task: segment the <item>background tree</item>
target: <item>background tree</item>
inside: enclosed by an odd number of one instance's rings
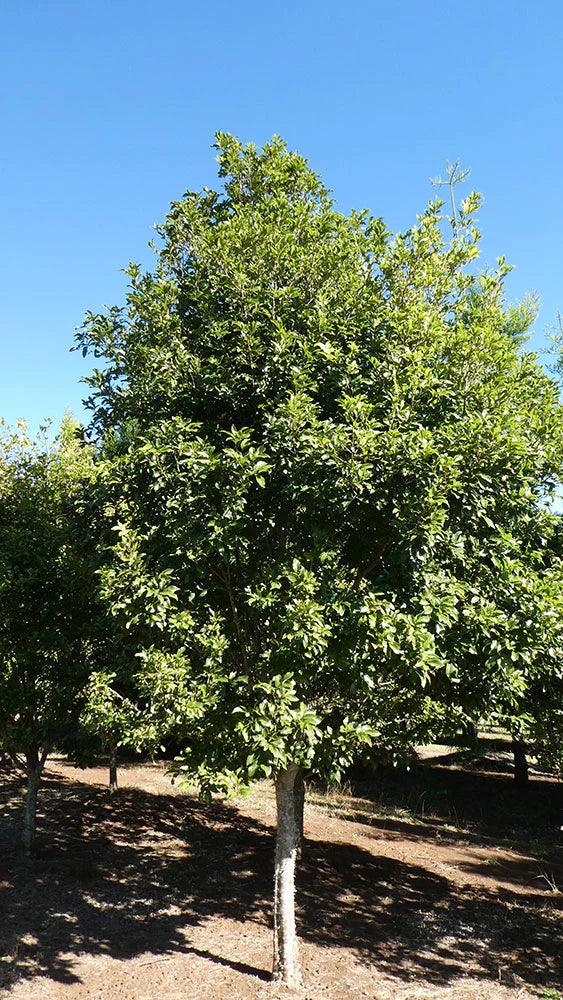
[[[510,730],[513,737],[516,779],[520,784],[528,780],[527,754],[534,756],[539,764],[560,775],[563,771],[563,524],[561,515],[547,511],[540,511],[512,563],[507,594],[510,634],[506,645],[511,657],[524,676],[523,690],[513,705],[497,705],[496,721]]]
[[[465,675],[474,710],[484,711],[495,692],[521,691],[522,677],[512,659],[494,650],[496,550],[526,507],[537,505],[553,488],[560,471],[560,414],[555,387],[531,355],[520,352],[503,299],[504,262],[493,272],[476,273],[478,196],[472,195],[459,206],[451,238],[444,238],[439,202],[433,202],[410,231],[391,240],[382,222],[365,213],[342,215],[305,161],[276,139],[261,151],[219,134],[219,170],[225,189],[190,193],[173,205],[163,226],[154,274],[130,265],[127,305],[87,317],[79,344],[105,361],[91,376],[93,427],[107,454],[104,476],[116,499],[110,512],[116,538],[103,577],[104,595],[137,639],[139,703],[145,740],[170,732],[186,747],[176,767],[207,796],[269,775],[275,779],[278,822],[275,859],[274,976],[293,986],[299,982],[293,886],[299,827],[296,785],[307,770],[336,779],[363,745],[385,746],[432,735],[448,716],[462,717],[466,707],[456,692]]]
[[[111,624],[103,620],[108,626],[108,634],[116,639],[105,647],[103,661],[99,649],[97,659],[98,669],[89,677],[84,705],[81,715],[78,736],[71,751],[81,766],[86,766],[101,751],[107,758],[109,765],[109,789],[111,794],[118,789],[118,754],[120,745],[139,746],[148,751],[156,749],[153,742],[142,739],[143,719],[133,700],[131,661],[127,659],[128,637],[121,644]],[[113,651],[111,661],[107,654]],[[106,669],[102,669],[105,661]]]
[[[70,417],[65,417],[55,444],[49,444],[46,435],[31,440],[23,423],[13,430],[0,426],[0,744],[16,765],[24,767],[28,778],[22,836],[25,853],[33,852],[37,795],[46,756],[77,724],[84,688],[91,665],[90,626],[94,602],[94,567],[90,533],[89,492],[95,473],[91,449],[83,444],[78,428]]]
[[[441,693],[441,700],[458,706],[458,713],[450,712],[445,719],[444,739],[454,739],[459,726],[466,730],[468,721],[474,721],[481,728],[500,727],[511,734],[516,782],[525,783],[528,777],[527,754],[531,755],[548,768],[557,772],[561,769],[563,748],[562,707],[563,677],[563,565],[561,555],[562,517],[531,502],[509,530],[499,531],[497,539],[490,543],[489,564],[483,563],[481,575],[469,564],[466,569],[472,580],[469,598],[480,621],[478,631],[471,622],[472,633],[460,645],[466,661],[454,687]],[[510,684],[503,683],[506,676],[510,677]]]

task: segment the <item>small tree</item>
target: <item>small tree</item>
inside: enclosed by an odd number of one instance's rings
[[[91,664],[88,641],[93,604],[94,568],[89,534],[88,489],[95,474],[90,448],[83,445],[72,418],[66,417],[52,446],[44,436],[32,441],[22,423],[13,431],[0,426],[0,745],[16,764],[25,767],[27,782],[22,838],[25,854],[31,854],[34,848],[37,794],[47,755],[76,725],[81,705],[81,698]]]
[[[154,742],[143,738],[144,720],[137,707],[131,699],[131,670],[126,674],[124,667],[123,648],[114,656],[117,663],[121,660],[121,671],[99,669],[91,675],[87,688],[83,711],[80,718],[81,732],[79,736],[86,737],[86,752],[81,754],[83,762],[87,762],[92,752],[92,741],[95,748],[107,755],[109,766],[109,789],[111,794],[118,789],[118,751],[121,744],[140,745],[149,750],[154,750]],[[120,687],[129,689],[128,694],[124,694]],[[124,641],[123,647],[127,648],[128,643]]]
[[[150,708],[143,717],[143,738],[155,741],[166,731],[185,744],[176,769],[205,793],[227,792],[267,775],[275,780],[277,810],[274,911],[274,977],[294,986],[299,983],[294,906],[294,870],[299,841],[299,790],[305,770],[337,778],[362,745],[401,743],[444,723],[444,714],[463,711],[453,693],[467,669],[473,679],[475,711],[485,710],[492,690],[511,690],[520,683],[511,660],[493,655],[487,659],[488,684],[480,684],[471,650],[488,642],[495,587],[482,594],[477,581],[496,577],[489,550],[528,506],[550,489],[558,470],[556,389],[529,354],[520,356],[501,294],[506,264],[493,273],[475,273],[477,195],[461,204],[450,241],[443,237],[439,202],[433,202],[410,232],[392,240],[381,221],[362,213],[342,216],[307,163],[276,139],[261,152],[221,134],[218,143],[223,192],[190,193],[170,207],[153,275],[131,265],[127,306],[87,318],[79,343],[106,362],[90,379],[95,430],[105,450],[115,541],[102,577],[106,598],[137,639],[139,702]]]

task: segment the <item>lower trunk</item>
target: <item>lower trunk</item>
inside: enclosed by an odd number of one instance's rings
[[[35,844],[37,797],[46,755],[28,754],[26,758],[27,766],[27,788],[24,806],[22,836],[22,845],[25,856],[29,857],[33,855]]]
[[[526,754],[526,748],[524,742],[517,739],[513,739],[514,774],[515,780],[518,784],[525,784],[528,780],[528,764]]]
[[[110,749],[109,760],[109,784],[110,794],[117,790],[118,785],[117,770],[117,749],[115,746]]]
[[[299,793],[296,789],[296,783],[302,781],[302,770],[296,765],[292,765],[276,775],[277,828],[275,858],[274,911],[274,936],[273,979],[293,988],[300,988],[301,979],[295,921],[295,864],[300,842],[300,832]]]
[[[478,737],[478,729],[477,725],[473,722],[469,722],[466,728],[466,732],[468,740],[473,744],[477,743]]]

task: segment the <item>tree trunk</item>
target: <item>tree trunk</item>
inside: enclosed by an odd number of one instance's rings
[[[117,748],[113,745],[110,749],[109,758],[109,784],[110,794],[116,791],[118,787],[117,766]]]
[[[526,754],[526,747],[523,741],[513,738],[514,777],[517,784],[522,785],[528,781],[528,764]]]
[[[467,725],[466,730],[468,740],[473,744],[476,744],[478,740],[478,729],[477,725],[473,722],[469,722]]]
[[[274,907],[274,936],[273,979],[289,987],[299,989],[301,985],[301,979],[295,921],[295,864],[300,841],[299,794],[296,790],[296,782],[302,781],[302,770],[296,765],[292,765],[276,775],[277,828],[275,858]]]
[[[22,836],[22,843],[23,851],[26,857],[30,857],[34,854],[35,841],[37,797],[42,773],[46,758],[46,751],[39,757],[36,751],[26,754],[27,774],[27,788],[24,806]]]

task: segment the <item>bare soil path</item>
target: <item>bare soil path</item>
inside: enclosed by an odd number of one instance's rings
[[[0,996],[16,1000],[270,1000],[289,995],[270,985],[273,800],[267,786],[235,804],[203,805],[172,787],[162,765],[129,766],[120,770],[120,789],[112,798],[108,793],[106,768],[79,770],[57,759],[49,763],[41,798],[37,859],[24,864],[14,846],[23,785],[10,771],[2,776],[0,832]],[[435,787],[462,787],[453,809],[439,813],[440,794],[427,791],[416,816],[366,796],[311,794],[305,822],[306,839],[298,881],[299,929],[306,987],[301,1000],[365,998],[383,1000],[528,1000],[562,988],[557,966],[562,953],[560,873],[551,847],[525,830],[516,838],[496,811],[484,809],[485,791],[497,805],[514,794],[509,776],[457,775],[443,768]],[[527,814],[553,808],[560,789],[555,782],[532,781],[520,808]],[[493,818],[489,825],[477,821],[489,810]]]

